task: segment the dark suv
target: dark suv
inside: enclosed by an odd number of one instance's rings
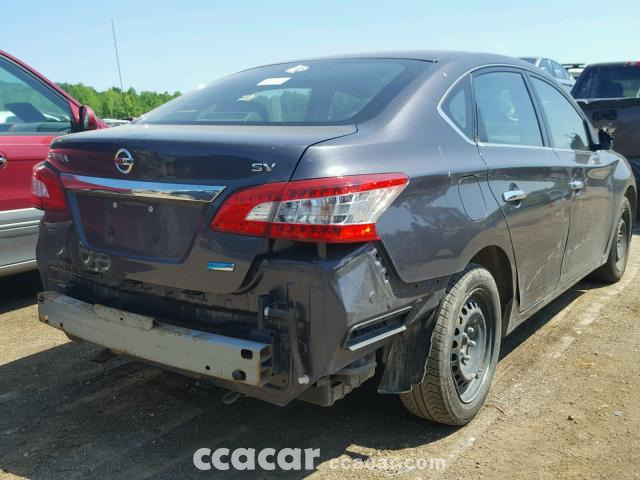
[[[503,336],[590,272],[611,283],[623,276],[637,197],[628,163],[593,132],[577,104],[551,78],[523,61],[495,55],[414,51],[299,61],[245,70],[174,100],[124,127],[67,136],[54,142],[48,162],[34,170],[34,203],[45,211],[36,255],[46,291],[39,296],[39,318],[72,337],[211,381],[232,391],[227,401],[244,394],[282,405],[299,398],[322,405],[332,404],[382,369],[379,392],[399,394],[406,407],[420,417],[451,424],[465,424],[479,411],[490,386]]]
[[[577,102],[593,125],[597,127],[608,131],[613,137],[613,149],[626,157],[635,175],[636,181],[640,181],[640,61],[627,61],[596,64],[589,65],[584,70],[572,92]]]

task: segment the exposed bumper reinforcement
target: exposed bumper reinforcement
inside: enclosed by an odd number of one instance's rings
[[[266,384],[272,370],[264,364],[271,358],[271,348],[269,344],[229,337],[161,323],[150,317],[99,305],[92,305],[55,292],[43,292],[38,295],[39,320],[63,331],[69,335],[110,349],[116,352],[189,372],[260,387]]]

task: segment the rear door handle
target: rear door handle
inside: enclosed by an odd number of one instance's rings
[[[579,180],[574,180],[568,183],[571,190],[575,190],[575,191],[583,189],[585,185],[583,181]]]
[[[1,170],[7,166],[8,161],[4,156],[0,155],[0,170]]]
[[[512,191],[507,191],[502,194],[503,200],[506,202],[515,202],[523,200],[527,197],[527,194],[522,190],[510,190]]]

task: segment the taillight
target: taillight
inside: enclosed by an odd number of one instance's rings
[[[339,242],[361,242],[379,239],[375,224],[379,217],[408,184],[408,178],[405,174],[392,173],[315,179],[267,184],[245,189],[231,195],[222,205],[211,223],[211,229],[230,233],[296,240],[334,243]]]
[[[31,202],[33,207],[43,210],[52,211],[65,212],[68,208],[63,188],[55,172],[46,166],[44,161],[34,166],[32,174],[31,187]]]

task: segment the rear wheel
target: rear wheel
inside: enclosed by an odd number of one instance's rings
[[[608,283],[614,283],[620,280],[624,274],[628,258],[629,246],[633,227],[631,206],[627,198],[623,198],[622,209],[617,221],[616,228],[607,260],[603,265],[594,272],[594,279]]]
[[[445,295],[439,307],[426,366],[426,373],[422,382],[413,386],[410,392],[400,396],[402,403],[412,414],[428,420],[451,425],[463,425],[469,422],[479,411],[488,393],[497,362],[501,336],[501,315],[499,295],[495,281],[489,272],[480,266],[472,264],[451,279]]]

